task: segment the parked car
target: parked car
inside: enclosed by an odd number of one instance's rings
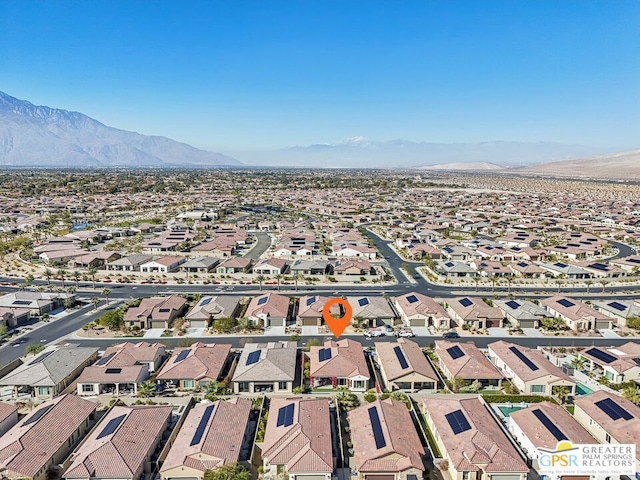
[[[382,330],[378,329],[370,329],[366,331],[365,330],[364,335],[369,338],[374,337],[386,336],[384,335],[386,335]]]
[[[451,331],[443,334],[443,338],[452,338],[456,339],[461,337],[460,336],[456,331]]]
[[[392,333],[394,332],[394,328],[390,325],[385,325],[381,328],[387,333]]]
[[[395,336],[399,337],[403,337],[410,338],[415,337],[415,333],[413,332],[411,328],[405,327],[395,332]]]

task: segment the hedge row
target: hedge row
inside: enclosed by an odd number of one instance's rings
[[[524,403],[537,403],[547,401],[554,403],[558,403],[554,398],[550,397],[534,395],[483,395],[483,399],[488,403],[511,403],[515,404]]]

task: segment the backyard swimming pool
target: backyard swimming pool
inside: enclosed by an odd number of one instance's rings
[[[582,384],[578,383],[576,386],[576,395],[586,395],[594,392],[593,391],[593,390]]]

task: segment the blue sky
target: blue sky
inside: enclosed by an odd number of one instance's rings
[[[64,1],[0,0],[0,91],[40,104],[81,111],[111,126],[174,138],[204,148],[233,151],[282,147],[296,144],[331,143],[357,135],[376,140],[402,139],[437,142],[469,142],[495,140],[553,141],[619,148],[640,148],[640,2],[636,0],[438,1],[190,1]]]

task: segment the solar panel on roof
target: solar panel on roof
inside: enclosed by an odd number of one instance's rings
[[[174,363],[177,363],[183,360],[188,356],[190,351],[189,349],[185,349],[180,352],[174,361]]]
[[[627,262],[640,264],[640,259],[634,258],[631,258],[627,259]]]
[[[362,298],[358,300],[358,303],[360,307],[361,307],[365,306],[369,304],[369,302],[368,298]]]
[[[414,295],[411,295],[407,297],[407,299],[408,303],[412,304],[418,302],[418,298]]]
[[[54,405],[48,405],[36,411],[23,422],[23,425],[27,425],[35,423],[43,417],[48,411],[52,409]]]
[[[505,303],[510,308],[514,310],[520,307],[521,305],[517,302],[512,300]]]
[[[113,434],[117,428],[125,418],[127,414],[123,414],[110,420],[100,433],[95,439],[100,439],[106,436]]]
[[[450,262],[445,263],[445,266],[449,268],[450,268],[454,267],[454,263]]]
[[[283,426],[289,426],[293,424],[294,403],[292,403],[285,406],[279,408],[277,422],[276,427]]]
[[[564,307],[569,308],[575,306],[575,303],[572,302],[566,299],[560,299],[562,300],[558,300],[557,303]]]
[[[44,353],[35,359],[28,363],[30,364],[27,365],[32,365],[34,364],[41,363],[41,362],[55,352],[53,351],[49,351]]]
[[[538,419],[549,431],[558,441],[565,440],[569,440],[550,419],[546,415],[546,414],[539,409],[534,409],[532,412]]]
[[[445,417],[449,424],[452,430],[455,435],[471,429],[471,427],[463,412],[460,409],[453,412],[446,414]]]
[[[519,262],[517,265],[523,268],[528,266],[528,264],[524,262]]]
[[[635,357],[637,358],[633,358],[634,362],[639,365],[640,365],[640,357]]]
[[[258,300],[257,305],[262,305],[267,302],[268,298],[269,297],[264,296]]]
[[[331,359],[332,355],[331,348],[322,348],[321,350],[320,348],[318,352],[319,356],[319,361],[322,362],[327,361],[325,360]]]
[[[201,440],[208,422],[213,412],[215,405],[208,405],[205,410],[199,422],[198,426],[190,443],[190,447],[199,444]]]
[[[555,264],[554,262],[554,266],[558,267],[559,268],[565,268],[569,265],[560,262],[556,262]]]
[[[462,298],[464,299],[460,299],[459,302],[462,306],[467,307],[473,304],[473,303],[470,299],[466,298]]]
[[[616,301],[606,304],[610,307],[615,309],[619,311],[623,311],[626,310],[626,306],[618,302],[614,302]]]
[[[596,348],[592,348],[588,350],[585,353],[590,355],[603,362],[608,364],[611,363],[617,359],[616,357]]]
[[[316,301],[316,297],[314,296],[310,297],[306,300],[306,305],[307,307],[311,305]]]
[[[106,374],[117,374],[121,373],[122,369],[123,368],[107,368],[105,371]]]
[[[386,441],[384,437],[380,421],[378,412],[376,407],[369,407],[368,412],[371,424],[375,442],[377,450],[386,446]]]
[[[623,408],[617,403],[613,400],[609,398],[604,399],[594,403],[599,408],[605,413],[613,420],[623,419],[626,421],[632,419],[633,415]]]
[[[20,300],[16,300],[11,303],[14,305],[29,305],[31,302],[32,301]]]
[[[516,347],[513,347],[513,346],[508,349],[517,356],[530,370],[535,371],[539,369],[539,368]]]
[[[465,356],[465,354],[461,349],[460,347],[456,345],[456,346],[448,348],[447,351],[451,358],[455,360],[464,356]]]
[[[212,298],[210,297],[208,298],[206,298],[201,301],[200,306],[204,306],[209,304],[212,300]]]
[[[608,267],[607,266],[607,265],[600,263],[592,263],[594,264],[590,264],[589,267],[595,269],[603,271],[606,271]]]
[[[115,354],[113,353],[106,356],[104,356],[94,365],[98,366],[101,366],[107,363]]]
[[[257,350],[250,353],[249,354],[246,361],[246,365],[251,365],[256,363],[260,360],[261,350]]]
[[[402,369],[405,369],[409,367],[408,363],[399,345],[393,348],[395,355],[396,355]]]

